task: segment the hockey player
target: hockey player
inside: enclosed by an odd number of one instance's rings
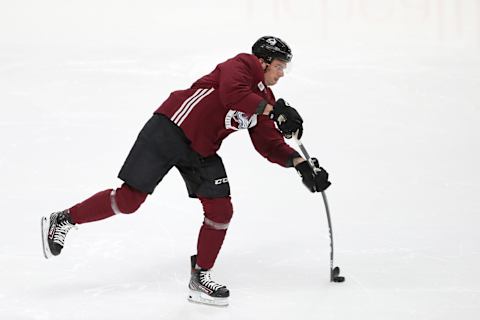
[[[227,305],[229,294],[227,287],[212,280],[210,273],[224,240],[233,212],[228,179],[222,160],[217,152],[223,140],[230,134],[236,131],[246,129],[257,152],[270,161],[284,167],[294,167],[300,175],[305,186],[312,192],[324,191],[330,184],[326,170],[314,172],[308,163],[294,150],[285,143],[284,137],[290,138],[294,134],[301,138],[303,130],[303,121],[297,111],[282,99],[276,100],[270,88],[278,82],[292,58],[291,50],[287,44],[277,37],[265,36],[257,40],[252,47],[252,54],[242,53],[220,64],[209,74],[196,81],[189,89],[172,92],[141,130],[118,175],[124,182],[119,188],[102,191],[64,211],[56,212],[42,219],[43,250],[46,258],[59,255],[64,245],[65,238],[70,229],[76,225],[101,220],[117,214],[129,214],[136,211],[172,167],[178,169],[184,180],[190,197],[200,199],[204,212],[204,220],[199,232],[196,254],[191,257],[191,272],[189,301],[218,305]]]

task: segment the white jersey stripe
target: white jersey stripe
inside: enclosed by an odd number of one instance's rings
[[[201,89],[201,92],[192,99],[186,104],[182,110],[177,116],[177,117],[174,122],[179,126],[182,120],[181,120],[188,111],[190,107],[204,95],[208,89]]]
[[[198,103],[212,92],[214,91],[214,88],[212,88],[198,96],[198,100],[197,98],[196,101],[193,101],[192,99],[192,103],[190,103],[186,110],[187,110],[185,114],[182,116],[177,125],[180,126],[189,114]]]
[[[180,107],[175,113],[172,117],[171,120],[176,123],[177,123],[177,116],[178,118],[181,112],[182,114],[182,112],[187,104],[198,95],[205,91],[207,89],[198,89],[193,95],[186,99]]]

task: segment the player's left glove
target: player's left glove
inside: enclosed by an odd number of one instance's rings
[[[312,192],[321,192],[327,189],[332,183],[328,180],[329,175],[326,170],[319,166],[317,158],[310,158],[314,165],[314,170],[311,166],[307,161],[302,162],[296,165],[295,168],[301,177],[304,185]]]
[[[282,133],[289,140],[293,135],[293,134],[297,133],[297,138],[300,139],[302,135],[303,131],[303,120],[297,111],[286,102],[282,99],[278,99],[274,105],[272,110],[269,115],[270,119],[274,120]]]

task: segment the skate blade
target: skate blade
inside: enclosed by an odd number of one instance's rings
[[[41,227],[42,241],[42,245],[43,253],[45,258],[48,259],[53,256],[52,255],[48,243],[48,232],[50,223],[49,222],[49,218],[45,217],[41,217]]]
[[[189,291],[188,300],[193,303],[209,305],[211,306],[224,307],[228,306],[229,303],[228,298],[219,298],[208,296],[208,295],[201,292],[190,290]]]

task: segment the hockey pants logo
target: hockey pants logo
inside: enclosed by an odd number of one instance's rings
[[[219,185],[224,183],[228,183],[228,178],[219,178],[221,179],[217,179],[214,181],[215,185]]]

